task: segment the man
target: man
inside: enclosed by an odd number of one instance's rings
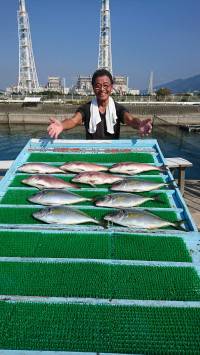
[[[152,119],[149,118],[142,120],[132,116],[125,107],[114,101],[110,96],[113,88],[113,78],[109,71],[102,69],[98,69],[93,75],[92,80],[92,84],[95,95],[95,98],[91,101],[80,107],[72,117],[68,119],[64,119],[62,122],[53,118],[50,119],[50,124],[47,130],[51,138],[58,138],[59,134],[66,130],[68,130],[84,123],[86,134],[86,139],[118,139],[120,136],[120,122],[124,123],[133,128],[138,129],[140,135],[143,136],[150,134],[152,129]]]

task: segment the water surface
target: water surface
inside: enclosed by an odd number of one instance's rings
[[[164,157],[181,157],[193,162],[193,167],[186,169],[186,178],[191,179],[200,179],[200,134],[196,132],[187,132],[177,127],[167,126],[155,126],[152,134],[149,138],[157,139]],[[0,127],[0,160],[14,160],[30,138],[49,138],[46,129],[46,125],[15,125],[11,126],[2,124]],[[85,139],[84,129],[82,127],[78,127],[70,131],[63,133],[59,138],[72,139]],[[133,130],[129,127],[122,127],[121,132],[121,138],[131,139],[134,138],[139,138],[136,131]]]

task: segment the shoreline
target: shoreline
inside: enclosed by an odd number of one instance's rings
[[[55,117],[60,120],[71,117],[80,105],[75,104],[51,103],[8,103],[0,103],[0,124],[9,124],[7,125],[16,124],[48,124],[50,118]],[[148,117],[153,117],[153,122],[155,126],[170,125],[174,125],[178,126],[183,125],[200,125],[200,105],[183,105],[171,103],[167,103],[159,104],[155,103],[147,104],[137,103],[137,105],[130,103],[122,103],[129,111],[132,114],[141,119]]]

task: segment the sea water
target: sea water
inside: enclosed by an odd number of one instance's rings
[[[158,143],[165,158],[170,157],[181,157],[188,160],[193,163],[193,167],[186,169],[186,179],[200,179],[200,133],[196,132],[188,132],[174,126],[155,126],[151,135],[146,139],[150,138],[157,139]],[[32,138],[49,138],[47,132],[47,126],[43,125],[16,125],[10,126],[2,124],[0,127],[0,160],[14,160],[31,137]],[[78,127],[70,131],[64,133],[58,138],[71,139],[85,139],[84,128],[82,127]],[[122,127],[121,132],[121,138],[125,139],[140,138],[135,130],[131,130],[130,127]]]

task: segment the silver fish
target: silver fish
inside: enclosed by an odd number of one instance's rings
[[[78,188],[77,185],[69,183],[70,182],[64,181],[65,180],[53,176],[45,175],[34,175],[22,180],[22,183],[35,187],[39,189],[49,189],[54,188],[59,189]]]
[[[35,194],[28,198],[28,201],[38,204],[45,205],[45,206],[64,205],[74,204],[77,203],[90,200],[89,198],[86,198],[74,193],[67,191],[56,189],[45,189]]]
[[[141,196],[139,195],[128,193],[116,193],[107,195],[102,199],[100,199],[95,202],[96,206],[106,207],[119,208],[129,208],[140,205],[147,201],[152,200],[154,200],[154,198]]]
[[[73,162],[65,163],[64,165],[60,166],[60,170],[61,169],[65,171],[68,171],[76,173],[82,172],[86,172],[93,171],[93,172],[98,171],[107,171],[108,169],[107,167],[100,165],[98,165],[94,163],[82,162],[78,162],[77,161]]]
[[[72,225],[77,225],[79,224],[91,222],[96,224],[100,223],[98,221],[92,218],[86,214],[78,210],[70,208],[66,206],[56,206],[52,207],[47,207],[38,211],[33,213],[33,217],[37,219],[46,223],[50,223]]]
[[[141,179],[125,179],[122,181],[112,185],[111,190],[115,191],[134,192],[141,192],[150,191],[158,189],[167,185],[166,183],[155,182],[147,180]]]
[[[133,175],[138,174],[144,172],[156,170],[157,171],[163,171],[163,167],[159,167],[151,164],[140,163],[136,162],[124,162],[122,163],[118,163],[113,165],[109,170],[111,172],[124,174]]]
[[[60,168],[49,165],[45,163],[36,163],[32,162],[34,163],[28,163],[24,164],[18,168],[19,173],[20,172],[29,173],[35,173],[48,174],[61,173],[65,173]]]
[[[166,220],[164,220],[157,216],[151,213],[146,211],[141,211],[132,209],[127,209],[125,210],[120,210],[119,212],[110,214],[105,216],[104,219],[108,221],[110,221],[116,224],[131,228],[152,229],[156,229],[164,227],[171,226],[176,227],[177,225],[176,223],[172,223]]]
[[[75,176],[72,180],[73,182],[77,182],[85,184],[88,184],[92,186],[106,184],[111,184],[115,182],[123,180],[123,178],[118,176],[107,173],[97,172],[84,172]]]

